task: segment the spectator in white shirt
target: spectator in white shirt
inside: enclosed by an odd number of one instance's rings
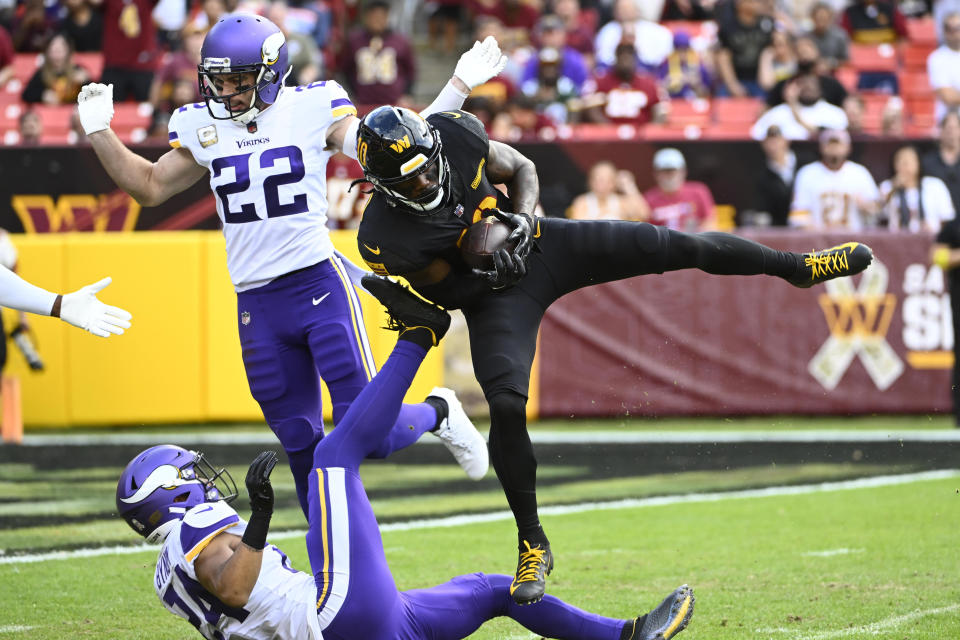
[[[891,231],[904,230],[915,233],[922,231],[938,233],[944,223],[955,218],[954,206],[946,185],[938,178],[922,174],[919,156],[915,148],[911,146],[904,146],[897,150],[893,157],[893,176],[880,184],[880,191],[882,199],[881,219]]]
[[[596,65],[602,68],[611,68],[615,64],[617,46],[624,42],[631,43],[636,47],[639,65],[651,71],[656,70],[673,51],[673,36],[669,29],[659,24],[641,19],[636,0],[616,0],[614,7],[614,20],[603,26],[599,31],[595,39]]]
[[[927,63],[927,67],[930,84],[937,97],[935,117],[939,121],[949,109],[960,107],[960,12],[947,14],[942,23],[943,35],[943,44],[929,55]]]
[[[820,134],[820,146],[821,160],[804,166],[798,171],[794,185],[794,192],[789,221],[790,226],[814,230],[839,229],[858,231],[863,229],[876,212],[880,193],[872,176],[864,166],[848,160],[850,149],[850,135],[844,130],[826,130]]]
[[[762,140],[771,126],[777,125],[787,140],[805,140],[814,136],[822,129],[847,129],[848,120],[844,110],[823,100],[819,78],[814,72],[808,72],[800,75],[784,87],[783,94],[785,102],[765,112],[754,125],[750,135],[756,140]]]

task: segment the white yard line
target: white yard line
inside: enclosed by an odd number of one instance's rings
[[[809,557],[830,557],[840,555],[863,553],[866,550],[862,548],[853,549],[843,548],[835,549],[817,551],[810,551],[799,554],[802,556]]]
[[[960,608],[960,604],[954,604],[948,606],[923,610],[915,610],[906,614],[892,616],[872,623],[852,626],[836,630],[811,633],[805,633],[796,629],[782,628],[758,629],[755,633],[762,634],[782,634],[791,640],[829,640],[867,635],[872,636],[898,627],[905,623],[921,618],[955,611]]]
[[[540,513],[546,515],[562,515],[586,512],[693,503],[705,503],[739,499],[772,497],[880,487],[960,477],[960,470],[937,470],[908,474],[881,476],[842,481],[725,492],[702,493],[600,502],[589,502],[572,505],[548,506],[540,508]],[[136,546],[123,546],[103,547],[13,556],[5,556],[0,549],[0,564],[22,564],[85,557],[138,553],[150,550],[156,551],[160,547],[143,544]],[[486,513],[424,519],[386,524],[379,527],[383,532],[460,526],[488,522],[510,520],[514,517],[508,510]],[[304,530],[294,530],[269,534],[272,541],[302,537],[306,534]]]
[[[37,627],[32,626],[16,625],[8,625],[4,626],[0,626],[0,634],[11,633],[18,633],[28,631],[33,629]]]

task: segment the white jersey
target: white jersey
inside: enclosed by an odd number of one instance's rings
[[[855,231],[863,230],[864,224],[858,202],[875,202],[880,198],[876,183],[866,167],[848,160],[835,172],[818,161],[803,167],[798,171],[794,184],[793,203],[791,207],[790,225],[815,229],[845,229]]]
[[[322,640],[317,614],[317,588],[312,576],[292,569],[286,555],[270,544],[264,549],[261,569],[255,586],[246,605],[241,608],[230,607],[222,603],[198,582],[194,567],[196,558],[215,536],[225,531],[241,536],[247,525],[229,505],[222,501],[198,505],[189,510],[167,537],[161,550],[155,572],[155,591],[168,610],[190,622],[207,640],[226,640],[241,638],[248,640]]]
[[[326,167],[332,152],[325,149],[328,128],[335,122],[357,112],[345,92],[335,81],[322,81],[282,90],[275,103],[264,110],[249,127],[231,121],[212,119],[204,103],[185,105],[174,112],[169,122],[169,139],[171,146],[188,148],[197,163],[207,168],[226,242],[228,269],[237,292],[261,286],[280,276],[325,260],[334,253],[326,225]]]

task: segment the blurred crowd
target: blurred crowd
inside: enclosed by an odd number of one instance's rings
[[[482,119],[492,138],[501,140],[710,138],[758,140],[766,157],[766,170],[757,180],[755,206],[738,214],[737,222],[817,228],[844,227],[934,228],[956,209],[960,189],[960,123],[954,122],[960,103],[960,0],[402,0],[0,0],[0,94],[7,105],[16,99],[15,137],[3,135],[7,144],[43,143],[47,107],[72,105],[81,86],[92,79],[113,84],[115,100],[137,110],[129,120],[120,115],[126,106],[119,104],[115,127],[145,119],[143,136],[166,141],[166,121],[174,108],[199,99],[196,75],[204,33],[225,12],[240,10],[264,14],[284,30],[293,67],[289,85],[334,77],[344,84],[361,112],[383,103],[416,106],[442,78],[422,78],[430,66],[448,74],[460,52],[475,40],[495,35],[509,59],[501,76],[474,90],[464,107]],[[730,227],[733,215],[719,215],[708,185],[687,179],[686,159],[670,146],[657,152],[650,169],[657,185],[642,193],[631,174],[603,161],[589,171],[589,190],[571,202],[567,214],[579,218],[617,217],[651,221],[686,230]],[[866,169],[848,158],[852,141],[875,138],[920,138],[941,136],[937,152],[924,156],[907,146],[893,159],[889,178],[877,185]],[[801,167],[790,146],[800,139],[817,143],[820,159]],[[68,116],[71,140],[84,141],[76,118]],[[15,68],[26,61],[31,65],[27,76]]]

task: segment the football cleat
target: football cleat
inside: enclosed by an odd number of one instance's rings
[[[525,549],[520,549],[518,564],[515,577],[510,586],[510,593],[514,601],[519,605],[533,604],[541,600],[545,593],[545,577],[551,573],[554,566],[553,556],[548,544],[538,544],[532,547],[528,541],[522,540]]]
[[[621,640],[669,640],[686,628],[693,614],[695,599],[692,589],[686,585],[681,585],[668,596],[654,609],[645,615],[627,623],[621,635]]]
[[[423,328],[431,332],[435,347],[443,337],[450,326],[450,316],[446,311],[418,296],[408,288],[387,278],[367,274],[361,281],[364,288],[381,302],[386,308],[390,319],[386,328],[399,331],[401,335],[405,332],[414,329]]]
[[[452,454],[471,480],[480,480],[486,475],[489,464],[489,457],[486,442],[464,411],[453,390],[436,386],[429,394],[445,401],[448,407],[448,414],[434,433]]]
[[[802,254],[803,263],[797,273],[787,280],[793,285],[802,288],[806,288],[839,277],[855,275],[865,270],[870,264],[873,258],[872,250],[866,245],[856,242],[848,242],[837,246],[822,250]]]

